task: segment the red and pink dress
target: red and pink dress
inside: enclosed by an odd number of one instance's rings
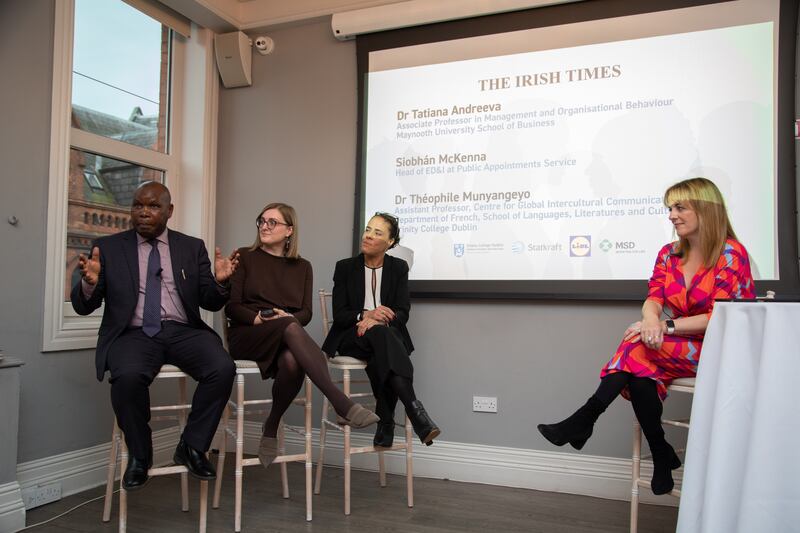
[[[700,267],[694,276],[689,287],[686,286],[680,258],[676,253],[677,242],[665,245],[659,252],[649,286],[647,299],[657,302],[664,308],[665,314],[674,319],[704,314],[711,315],[715,299],[736,298],[755,298],[755,287],[751,273],[748,253],[742,244],[729,238],[716,264],[711,268]],[[638,337],[621,343],[616,352],[602,370],[600,377],[617,372],[627,372],[638,377],[647,377],[656,381],[658,394],[662,400],[667,396],[667,388],[673,379],[683,377],[694,377],[696,373],[702,347],[703,334],[689,336],[665,335],[661,348],[657,350],[646,347]],[[629,400],[627,388],[621,394]]]

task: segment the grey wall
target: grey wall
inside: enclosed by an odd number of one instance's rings
[[[49,163],[50,117],[52,83],[54,0],[1,0],[0,6],[0,100],[3,104],[3,124],[0,133],[1,190],[0,197],[0,277],[2,285],[2,305],[0,309],[0,348],[7,354],[22,360],[18,462],[25,462],[109,442],[113,420],[108,385],[95,380],[94,349],[41,353],[42,345]],[[155,400],[174,392],[163,387],[155,390]],[[17,226],[8,225],[7,220],[12,215],[20,219]]]
[[[314,264],[315,288],[330,287],[335,260],[350,255],[353,224],[356,147],[356,63],[354,42],[338,42],[333,38],[328,21],[271,31],[277,49],[269,56],[253,55],[253,87],[221,90],[220,105],[217,232],[218,243],[226,249],[252,243],[255,233],[253,222],[262,206],[271,201],[284,201],[296,207],[301,223],[301,253]],[[535,424],[564,418],[585,401],[597,385],[599,369],[615,350],[625,326],[639,316],[639,303],[623,304],[556,302],[451,301],[413,300],[409,327],[415,343],[416,388],[419,396],[444,432],[442,439],[455,442],[554,450],[536,431]],[[620,399],[598,425],[595,436],[584,449],[586,453],[621,457],[629,456],[632,412]],[[471,413],[472,395],[498,396],[499,414]],[[321,342],[321,326],[317,315],[307,329]]]
[[[44,278],[49,170],[49,151],[54,9],[52,1],[3,0],[0,5],[0,100],[3,104],[3,123],[0,135],[0,161],[2,165],[2,193],[0,197],[0,241],[3,252],[0,258],[0,279],[2,283],[2,307],[0,323],[0,346],[5,353],[23,359],[26,364],[22,367],[19,451],[18,461],[23,462],[83,448],[109,441],[112,418],[106,385],[98,383],[94,377],[93,350],[41,353],[43,324]],[[21,220],[15,228],[6,222],[13,214]]]
[[[330,287],[334,261],[350,253],[354,204],[356,87],[355,44],[334,41],[327,22],[272,31],[278,48],[271,56],[253,55],[254,87],[221,91],[220,106],[217,240],[226,249],[253,242],[253,221],[262,205],[280,199],[296,206],[301,218],[301,251],[315,267],[315,287]],[[93,350],[41,353],[48,183],[52,58],[53,0],[4,0],[0,4],[0,94],[4,115],[0,138],[1,169],[0,224],[2,307],[0,318],[0,349],[23,360],[19,458],[20,463],[109,442],[112,416],[107,385],[94,380]],[[564,418],[593,391],[599,368],[615,348],[624,325],[638,316],[638,304],[539,302],[472,302],[414,301],[410,326],[417,348],[414,357],[418,393],[444,431],[444,440],[553,450],[535,431],[535,423]],[[585,453],[623,457],[629,455],[631,411],[619,399],[596,428],[596,436],[585,447]],[[499,414],[472,414],[471,395],[498,395]],[[321,342],[321,327],[317,316],[308,329]],[[16,228],[5,222],[13,214],[21,220]]]

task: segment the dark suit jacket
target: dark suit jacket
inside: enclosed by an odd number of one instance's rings
[[[333,324],[322,346],[322,350],[331,355],[335,354],[348,330],[356,326],[358,314],[362,311],[365,297],[364,256],[360,255],[338,261],[335,268],[333,294]],[[396,317],[389,325],[400,332],[409,354],[415,349],[406,327],[410,309],[410,299],[408,287],[408,264],[402,259],[385,255],[381,281],[381,304],[395,311]]]
[[[134,314],[139,292],[139,268],[136,233],[132,230],[100,238],[92,245],[99,248],[102,268],[98,282],[89,300],[84,298],[80,280],[73,288],[71,294],[72,306],[78,314],[87,315],[96,310],[105,299],[105,309],[99,330],[96,351],[96,368],[98,381],[102,379],[107,367],[107,357],[110,345],[128,326]],[[173,274],[178,293],[190,326],[213,331],[200,317],[199,307],[212,311],[220,310],[229,297],[228,290],[217,283],[210,269],[210,261],[203,241],[169,229],[168,238]]]

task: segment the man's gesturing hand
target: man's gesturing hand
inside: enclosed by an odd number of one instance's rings
[[[99,248],[96,245],[92,250],[91,256],[88,259],[84,254],[80,254],[78,261],[78,265],[82,277],[88,284],[93,286],[97,283],[101,269],[100,256]]]

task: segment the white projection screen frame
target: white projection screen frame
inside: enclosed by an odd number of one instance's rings
[[[359,82],[359,156],[354,244],[357,251],[361,228],[372,213],[381,210],[398,216],[401,226],[401,256],[414,258],[409,283],[413,297],[486,298],[642,299],[657,251],[674,237],[661,198],[667,185],[700,174],[716,182],[725,196],[736,232],[750,252],[760,294],[771,288],[784,296],[799,296],[793,132],[796,2],[787,0],[665,1],[648,2],[597,0],[366,35],[357,39]]]

